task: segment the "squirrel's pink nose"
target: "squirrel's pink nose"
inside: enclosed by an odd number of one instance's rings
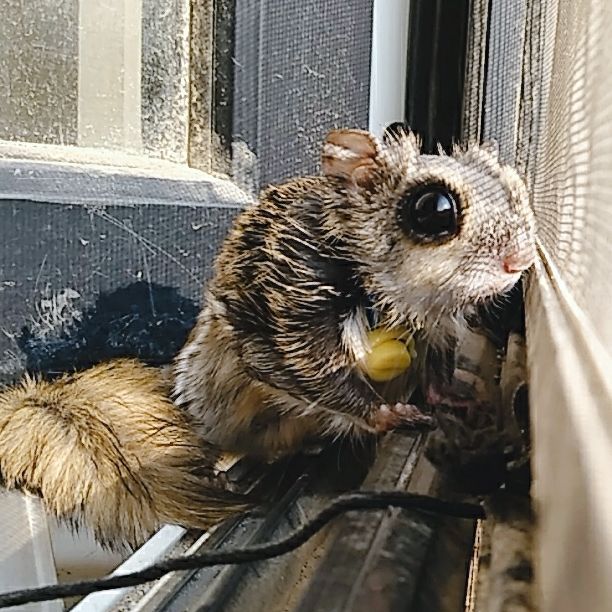
[[[519,254],[511,254],[513,255],[508,255],[503,258],[503,267],[506,273],[519,273],[529,268],[533,262],[533,258],[531,255]]]

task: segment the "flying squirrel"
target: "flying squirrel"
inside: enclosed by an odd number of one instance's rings
[[[381,385],[367,365],[376,331],[400,338],[418,331],[429,345],[443,346],[454,338],[476,306],[508,291],[535,259],[535,224],[526,186],[513,167],[501,164],[493,147],[473,145],[437,155],[422,154],[417,136],[405,130],[380,141],[365,130],[332,130],[322,148],[322,175],[299,178],[269,187],[237,217],[220,250],[197,322],[174,364],[170,382],[159,370],[130,359],[113,361],[51,381],[29,376],[0,393],[0,475],[4,486],[39,494],[50,513],[75,525],[87,524],[101,543],[114,548],[137,546],[165,522],[204,529],[249,506],[249,501],[229,491],[214,466],[223,451],[270,460],[299,451],[309,441],[341,436],[367,436],[399,426],[428,427],[429,418],[408,402],[409,384]]]

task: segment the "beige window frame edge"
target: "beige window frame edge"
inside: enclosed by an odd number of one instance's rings
[[[141,154],[100,147],[85,147],[70,145],[61,145],[0,140],[0,161],[7,160],[34,162],[83,166],[96,166],[127,174],[131,173],[179,179],[194,180],[213,177],[219,179],[228,179],[228,175],[217,173],[208,173],[184,164],[161,159]]]
[[[94,204],[118,204],[133,205],[141,203],[150,203],[181,205],[201,205],[211,202],[216,206],[244,206],[253,202],[253,196],[242,189],[226,175],[209,173],[177,163],[124,152],[106,149],[5,141],[0,140],[0,200],[29,200],[53,203]]]
[[[612,564],[612,490],[607,477],[612,473],[611,433],[612,427],[612,363],[609,352],[599,339],[596,331],[576,302],[546,250],[540,246],[541,257],[531,278],[526,296],[528,357],[534,445],[533,460],[534,479],[533,492],[538,517],[536,577],[543,611],[574,612],[579,610],[600,611],[612,608],[612,582],[609,575]]]

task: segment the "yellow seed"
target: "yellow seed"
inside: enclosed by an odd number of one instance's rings
[[[366,375],[373,380],[377,382],[384,382],[392,380],[403,373],[410,367],[412,359],[409,350],[405,343],[395,339],[381,339],[376,336],[373,340],[371,337],[371,351],[365,356],[363,365]],[[371,336],[381,330],[374,330],[369,334]]]

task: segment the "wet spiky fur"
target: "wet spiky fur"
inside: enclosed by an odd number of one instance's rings
[[[416,137],[406,132],[384,145],[364,132],[345,130],[331,133],[323,149],[323,176],[298,179],[263,191],[258,203],[240,214],[216,261],[216,273],[207,290],[204,311],[177,361],[175,395],[177,402],[189,409],[205,438],[221,447],[269,457],[295,450],[309,437],[372,431],[372,417],[387,398],[365,378],[358,366],[359,357],[367,348],[365,306],[373,299],[384,325],[404,324],[423,329],[431,342],[443,344],[477,303],[510,289],[521,275],[504,272],[501,259],[509,252],[521,256],[527,268],[534,258],[534,223],[525,186],[514,170],[501,164],[490,148],[472,146],[448,156],[421,155]],[[405,234],[398,222],[398,203],[403,195],[424,184],[443,185],[454,193],[461,205],[459,234],[442,243],[427,243]]]
[[[197,437],[184,412],[176,408],[168,398],[169,391],[158,370],[128,359],[119,360],[49,382],[27,377],[18,385],[0,394],[0,473],[4,486],[26,490],[40,496],[48,510],[55,516],[76,526],[88,525],[100,543],[112,548],[139,545],[157,529],[166,523],[206,529],[226,516],[247,506],[244,500],[223,490],[212,471],[218,452]]]

